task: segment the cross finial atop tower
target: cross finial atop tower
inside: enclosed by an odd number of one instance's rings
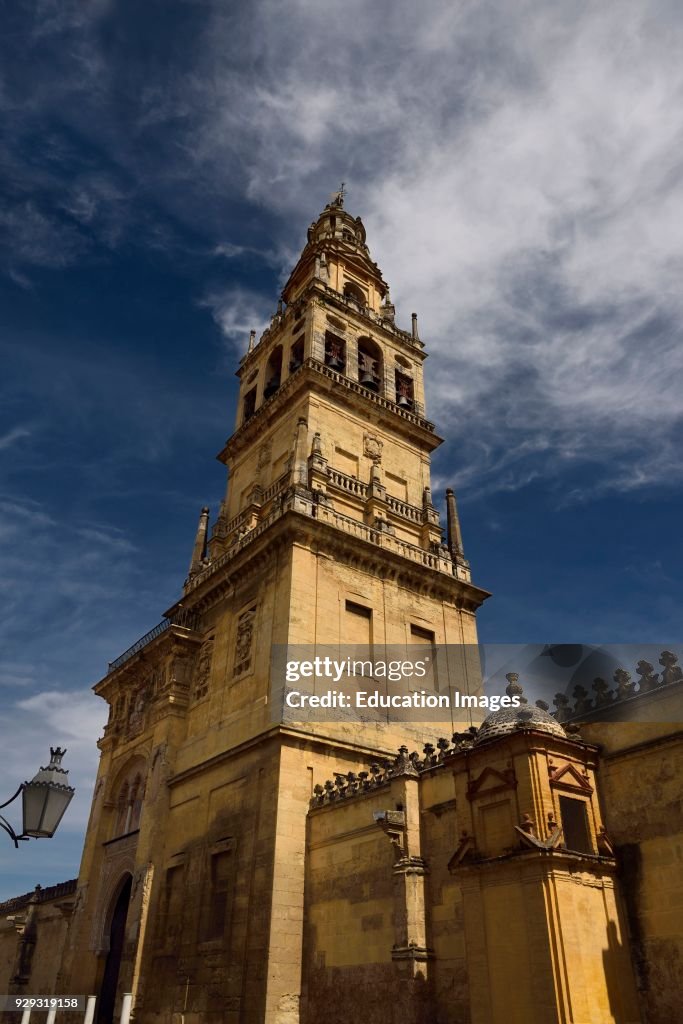
[[[343,207],[344,203],[344,199],[347,194],[345,188],[345,182],[342,181],[340,189],[336,191],[331,194],[331,205]]]

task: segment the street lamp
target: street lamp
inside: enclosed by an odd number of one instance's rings
[[[0,826],[7,832],[17,848],[19,841],[31,838],[49,838],[53,836],[75,792],[74,788],[68,785],[68,771],[61,767],[61,761],[66,751],[58,748],[50,748],[51,758],[48,768],[41,768],[30,782],[23,783],[10,800],[0,806],[0,810],[12,803],[21,793],[23,808],[23,829],[21,834],[17,835],[11,825],[0,814]]]

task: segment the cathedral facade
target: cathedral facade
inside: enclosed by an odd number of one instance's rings
[[[446,536],[432,496],[429,457],[441,441],[426,416],[423,377],[425,353],[414,315],[410,331],[398,327],[388,288],[367,247],[364,225],[345,210],[340,193],[312,225],[270,325],[240,361],[237,424],[219,457],[229,470],[228,490],[211,529],[208,510],[202,510],[184,592],[158,626],[113,662],[95,690],[110,708],[78,880],[0,906],[0,968],[7,991],[28,992],[37,982],[63,993],[96,993],[99,1024],[117,1021],[123,992],[133,993],[133,1018],[141,1024],[556,1024],[671,1024],[682,1019],[682,735],[671,710],[683,686],[675,658],[626,695],[653,709],[648,723],[594,722],[586,710],[580,733],[565,709],[526,704],[519,681],[511,672],[507,691],[521,706],[493,712],[477,725],[468,712],[445,711],[439,722],[346,719],[297,721],[284,708],[273,650],[400,646],[424,649],[477,645],[475,613],[489,595],[471,580],[453,492],[447,492]],[[460,690],[476,696],[482,682],[466,659],[454,669]]]

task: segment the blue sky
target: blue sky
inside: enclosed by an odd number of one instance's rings
[[[682,260],[683,12],[674,2],[536,3],[373,0],[220,3],[209,0],[43,0],[2,4],[0,271],[0,670],[2,766],[7,794],[46,760],[49,743],[62,742],[78,796],[54,841],[0,847],[0,898],[76,875],[105,708],[88,690],[113,658],[155,623],[178,595],[187,567],[199,507],[216,508],[224,487],[223,469],[214,459],[234,425],[235,367],[252,327],[263,328],[312,221],[343,178],[349,190],[347,208],[365,219],[371,251],[389,281],[402,325],[416,309],[426,345],[429,413],[447,440],[434,462],[435,487],[456,486],[474,580],[495,593],[480,614],[481,636],[489,642],[675,643],[680,634],[681,518]]]

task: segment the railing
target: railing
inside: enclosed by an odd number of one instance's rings
[[[112,672],[128,661],[155,639],[173,626],[177,626],[189,629],[197,629],[197,617],[192,613],[181,609],[172,616],[164,619],[129,648],[120,656],[108,664],[108,674]]]
[[[328,478],[331,485],[354,495],[367,501],[368,485],[359,480],[355,477],[345,474],[331,467],[328,470]],[[388,494],[386,494],[386,502],[390,510],[399,517],[420,525],[423,520],[423,510]]]
[[[430,551],[401,539],[390,533],[375,529],[360,521],[338,512],[321,502],[317,502],[310,507],[309,515],[347,534],[389,551],[393,551],[403,557],[428,568],[450,576],[456,575],[456,567],[450,558]],[[194,590],[267,530],[272,524],[293,507],[287,500],[271,509],[267,516],[232,545],[228,550],[186,583],[185,593]],[[134,647],[149,641],[153,637],[149,634]],[[298,514],[306,514],[301,508],[297,508]],[[339,474],[340,478],[344,478],[345,474]]]
[[[390,536],[390,542],[386,546],[395,550],[399,554],[411,560],[422,564],[427,567],[438,571],[442,570],[441,562],[446,560],[418,546],[405,541],[394,536]],[[452,572],[450,565],[447,571]]]
[[[386,500],[389,507],[396,515],[416,523],[422,523],[423,510],[400,500],[387,494]]]
[[[280,518],[284,510],[279,507],[273,510],[260,522],[240,539],[230,546],[229,550],[213,561],[203,570],[191,578],[185,585],[185,592],[187,593],[193,590],[224,565],[230,561],[245,547],[264,532],[276,519]]]
[[[226,523],[221,522],[218,518],[214,527],[214,531],[215,535],[223,539],[236,531],[252,517],[253,513],[249,510],[243,510]],[[264,505],[282,490],[283,490],[289,478],[289,471],[285,471],[274,482],[261,492],[259,504]]]
[[[261,500],[264,504],[273,497],[281,490],[283,489],[290,475],[288,469],[275,481],[267,488],[263,491]]]
[[[249,518],[250,514],[248,511],[242,511],[235,516],[222,528],[221,532],[224,537],[232,533],[239,528],[239,526]]]
[[[431,569],[453,575],[453,566],[450,560],[396,537],[395,535],[376,530],[359,521],[335,511],[322,504],[318,504],[315,513],[317,519],[327,523],[346,533],[367,541],[386,550],[394,551],[401,556]]]
[[[368,486],[356,478],[347,475],[337,470],[330,467],[328,471],[328,477],[331,484],[356,496],[365,499],[367,495]]]
[[[377,545],[381,545],[382,534],[378,531],[357,520],[337,512],[319,503],[316,510],[316,519],[329,524],[346,533]]]

